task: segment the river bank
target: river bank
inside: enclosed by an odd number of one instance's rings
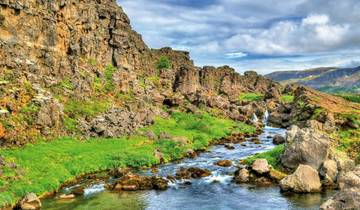
[[[0,185],[2,189],[0,193],[0,206],[7,206],[15,204],[19,199],[28,193],[32,192],[41,195],[55,191],[64,183],[75,179],[81,175],[120,167],[131,167],[135,168],[144,167],[149,167],[160,163],[161,161],[166,162],[184,157],[189,150],[194,150],[205,149],[212,141],[229,135],[232,133],[252,134],[256,132],[255,128],[246,124],[224,119],[216,118],[206,114],[188,114],[177,112],[173,112],[169,118],[157,118],[153,125],[142,129],[135,135],[127,137],[110,139],[100,139],[78,140],[74,138],[67,137],[48,142],[43,142],[32,145],[28,145],[23,148],[17,149],[1,149],[1,156],[6,166],[3,171],[2,177]]]
[[[276,146],[272,142],[272,137],[277,134],[284,135],[285,131],[284,129],[265,127],[264,132],[258,137],[262,144],[257,144],[251,141],[251,138],[244,142],[238,144],[234,144],[234,149],[230,150],[223,145],[217,145],[211,146],[207,152],[200,153],[196,159],[188,158],[175,162],[168,163],[159,166],[157,171],[147,170],[143,170],[137,171],[138,174],[150,176],[155,175],[162,177],[170,176],[174,175],[179,168],[196,167],[203,168],[211,171],[212,175],[199,179],[171,181],[168,190],[164,191],[147,191],[127,192],[123,191],[119,192],[113,192],[105,190],[106,182],[102,181],[96,182],[86,188],[83,196],[68,200],[62,200],[55,197],[43,200],[43,209],[55,210],[62,209],[154,209],[294,209],[298,210],[309,209],[318,209],[321,203],[333,193],[331,191],[306,195],[289,195],[281,194],[278,186],[274,185],[264,187],[248,184],[236,184],[232,181],[234,173],[237,169],[238,164],[240,164],[239,160],[258,153],[270,150]],[[221,167],[214,164],[220,160],[229,160],[233,163],[231,167]],[[77,185],[73,185],[61,190],[59,194],[64,193]]]

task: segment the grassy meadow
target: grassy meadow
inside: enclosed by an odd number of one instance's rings
[[[224,137],[232,133],[254,133],[256,129],[246,124],[225,119],[216,118],[206,114],[190,114],[175,112],[167,119],[157,118],[154,124],[140,130],[138,135],[126,136],[119,138],[107,139],[95,138],[97,139],[80,140],[68,137],[64,137],[51,141],[28,145],[22,148],[0,150],[1,156],[5,159],[7,163],[0,180],[0,206],[11,205],[27,193],[33,192],[39,195],[57,190],[59,186],[64,183],[84,174],[120,167],[148,167],[157,164],[161,161],[155,157],[154,152],[157,149],[162,152],[166,162],[184,157],[188,149],[204,149],[210,144],[212,140]],[[182,139],[182,141],[176,141],[173,139],[164,139],[152,140],[143,135],[146,131],[151,131],[158,135],[163,132],[167,133],[174,138]]]

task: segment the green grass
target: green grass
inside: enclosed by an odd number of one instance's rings
[[[246,102],[259,101],[263,100],[264,96],[263,94],[255,93],[241,93],[239,97],[239,100],[242,102]]]
[[[105,112],[110,108],[110,104],[108,101],[100,99],[95,98],[93,99],[87,100],[83,100],[69,99],[65,104],[64,110],[67,115],[72,118],[83,117],[94,117],[99,114]]]
[[[280,99],[283,103],[292,103],[294,100],[294,95],[282,95]]]
[[[114,73],[118,70],[112,65],[107,65],[105,69],[104,74],[106,82],[105,87],[104,87],[107,92],[111,92],[114,91],[115,87],[114,83],[113,82],[113,77]]]
[[[56,190],[62,184],[67,181],[71,180],[80,175],[119,167],[147,167],[159,163],[159,160],[154,157],[154,149],[159,149],[164,155],[166,161],[177,159],[183,157],[186,153],[187,149],[199,149],[206,148],[212,140],[226,136],[234,132],[244,132],[251,133],[255,132],[255,128],[245,124],[236,122],[229,120],[216,118],[206,114],[199,114],[173,113],[170,118],[165,119],[161,118],[157,118],[154,124],[141,130],[150,130],[157,134],[161,132],[165,132],[175,137],[182,137],[187,139],[186,143],[168,139],[150,140],[145,137],[140,135],[109,139],[91,139],[82,141],[67,137],[58,139],[50,142],[42,142],[32,145],[28,145],[21,149],[4,149],[0,150],[1,154],[7,162],[14,162],[17,166],[16,170],[6,167],[0,181],[0,206],[12,204],[27,193],[33,192],[38,195]]]
[[[279,145],[277,146],[271,150],[261,153],[254,155],[249,157],[244,160],[245,164],[250,165],[257,159],[266,159],[270,165],[272,165],[275,169],[279,169],[281,165],[280,156],[280,155],[284,153],[285,148],[284,145]]]

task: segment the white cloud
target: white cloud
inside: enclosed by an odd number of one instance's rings
[[[281,21],[274,24],[270,28],[248,33],[237,34],[226,40],[225,39],[224,46],[230,50],[239,50],[258,54],[275,55],[297,54],[301,54],[315,52],[319,52],[341,48],[342,44],[346,44],[347,40],[347,35],[349,32],[349,26],[345,24],[344,25],[334,24],[330,22],[330,18],[324,14],[319,15],[311,15],[303,18],[301,22],[297,21]]]
[[[227,52],[226,57],[231,59],[236,58],[240,58],[248,56],[248,54],[241,52],[237,52],[233,53],[228,53]]]
[[[305,58],[316,57],[318,53],[331,55],[331,59],[308,59],[304,62],[311,62],[310,66],[317,65],[312,62],[327,66],[342,63],[339,59],[350,61],[345,57],[341,56],[342,51],[351,52],[356,50],[360,45],[360,0],[343,0],[339,1],[321,0],[202,0],[193,1],[157,0],[118,0],[119,4],[124,7],[125,12],[129,15],[135,30],[142,34],[144,39],[149,46],[153,48],[168,46],[175,48],[186,49],[190,51],[195,63],[202,64],[236,65],[238,69],[243,70],[247,68],[256,69],[286,68],[302,66],[306,66],[300,59],[293,59],[292,55],[299,55]],[[276,57],[272,59],[263,59],[252,56],[256,54]],[[242,58],[240,63],[236,63],[238,58]],[[287,56],[292,62],[283,59]],[[247,56],[242,56],[245,51]]]

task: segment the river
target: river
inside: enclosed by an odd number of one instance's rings
[[[120,192],[120,193],[105,191],[102,183],[97,183],[89,187],[85,191],[85,195],[72,200],[58,200],[54,198],[49,198],[44,200],[42,209],[51,210],[75,209],[76,210],[140,210],[144,209],[153,210],[225,210],[235,209],[254,210],[275,210],[279,209],[300,210],[306,210],[319,209],[319,207],[333,192],[303,195],[296,195],[286,196],[281,193],[278,186],[262,187],[246,184],[239,185],[231,182],[233,173],[239,160],[250,155],[268,150],[274,147],[271,136],[278,134],[285,135],[285,130],[266,126],[259,138],[262,144],[258,145],[248,141],[244,144],[236,144],[234,150],[228,150],[222,145],[211,146],[208,151],[200,154],[196,159],[185,159],[178,162],[171,163],[160,166],[157,174],[160,176],[174,175],[177,170],[181,167],[194,167],[205,168],[212,171],[212,176],[196,180],[190,180],[185,182],[178,181],[170,184],[169,190],[163,191]],[[235,166],[228,168],[222,168],[213,164],[219,160],[232,160]],[[151,171],[140,171],[138,173],[152,175]]]

